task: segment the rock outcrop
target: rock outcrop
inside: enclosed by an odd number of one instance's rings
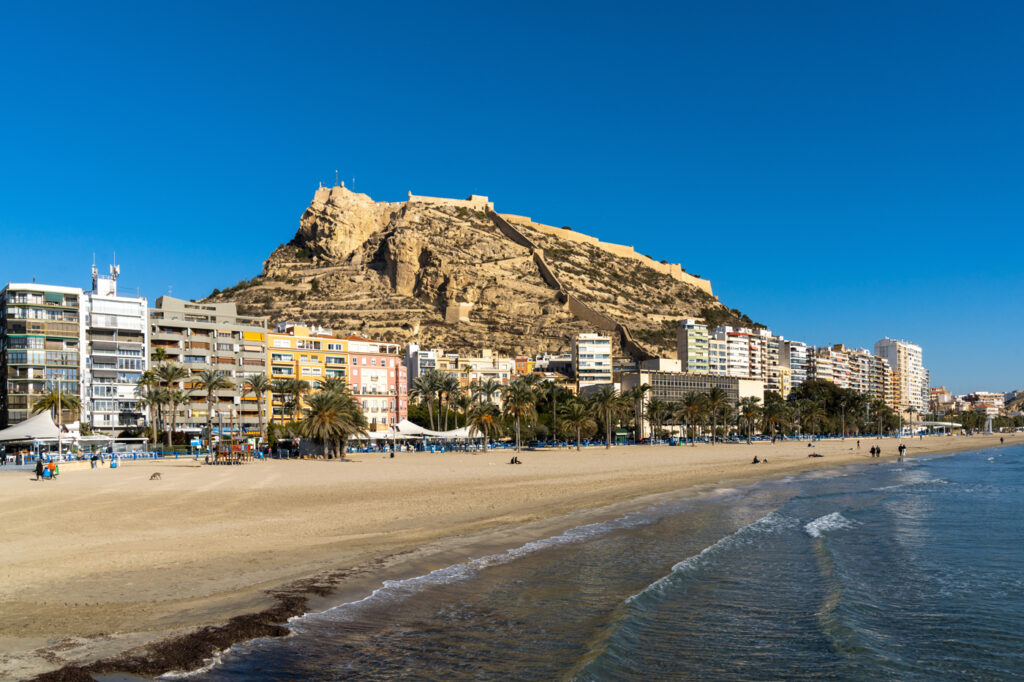
[[[513,227],[494,213],[486,196],[460,200],[410,196],[409,202],[375,202],[365,194],[353,193],[343,186],[319,189],[300,219],[299,229],[290,243],[279,247],[267,258],[260,276],[210,296],[210,300],[234,300],[250,313],[266,315],[274,322],[293,318],[332,327],[338,332],[353,331],[395,342],[410,342],[456,350],[485,347],[512,354],[567,350],[572,336],[610,323],[628,327],[634,355],[674,356],[676,321],[712,310],[719,319],[739,319],[739,311],[730,311],[710,294],[710,283],[690,281],[644,257],[621,257],[598,240],[560,237],[560,230],[521,221]]]

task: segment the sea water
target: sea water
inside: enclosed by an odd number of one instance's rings
[[[293,619],[291,637],[238,644],[191,678],[204,680],[483,679],[602,680],[827,678],[857,680],[1010,679],[1024,676],[1024,446],[897,462],[880,462],[692,496],[497,553],[472,558],[408,580],[387,582],[363,599]]]

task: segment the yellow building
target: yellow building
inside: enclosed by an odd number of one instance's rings
[[[273,383],[296,379],[306,382],[308,393],[320,388],[325,379],[334,377],[343,379],[348,383],[348,341],[334,336],[329,328],[312,327],[287,322],[279,324],[277,330],[267,334],[267,375]],[[291,395],[270,391],[271,422],[282,424],[295,420],[296,414]],[[299,398],[299,413],[305,406],[304,399]]]

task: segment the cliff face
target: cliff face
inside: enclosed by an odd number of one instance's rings
[[[485,196],[462,201],[410,196],[410,202],[380,203],[342,187],[318,189],[291,242],[276,249],[265,262],[262,275],[210,296],[210,300],[236,300],[247,312],[269,316],[272,322],[287,320],[306,321],[400,343],[411,342],[454,350],[487,347],[510,354],[565,350],[576,333],[599,330],[594,321],[621,323],[650,355],[675,356],[675,321],[711,309],[727,320],[736,316],[709,294],[711,284],[696,286],[642,259],[619,257],[589,238],[559,239],[559,229],[540,230],[527,224],[510,225],[493,213]]]

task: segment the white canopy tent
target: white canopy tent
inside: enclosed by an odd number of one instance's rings
[[[434,431],[415,424],[407,420],[402,420],[400,423],[388,429],[386,433],[388,438],[407,438],[416,437],[435,438],[449,440],[455,440],[459,439],[464,440],[474,438],[482,438],[482,434],[477,433],[471,434],[468,426],[446,431]]]
[[[44,411],[20,423],[0,431],[0,442],[46,440],[54,440],[58,439],[60,432],[50,415],[48,411]]]

